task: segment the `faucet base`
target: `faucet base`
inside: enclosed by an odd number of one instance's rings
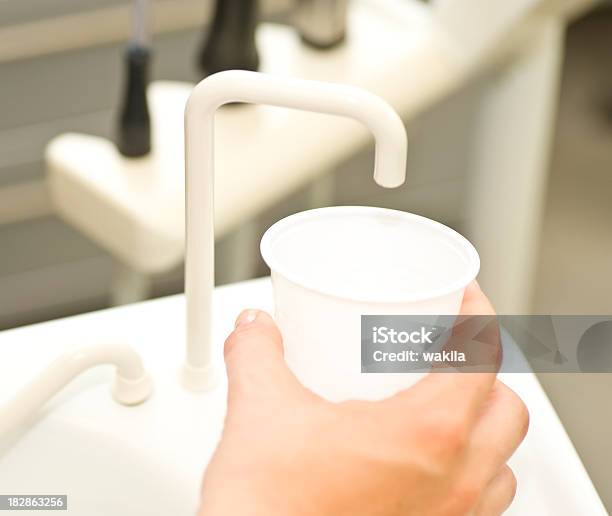
[[[310,36],[305,34],[300,34],[300,38],[303,43],[317,50],[328,50],[340,45],[345,42],[346,38],[346,33],[342,32],[335,37],[331,39],[327,40],[321,40]]]
[[[147,400],[150,397],[153,390],[153,383],[149,374],[145,373],[143,376],[135,380],[131,380],[117,375],[112,391],[113,398],[119,403],[127,406],[131,406],[140,404]]]
[[[119,403],[130,406],[135,405],[139,405],[149,399],[153,390],[153,381],[149,375],[146,372],[144,375],[136,380],[129,380],[118,375],[113,386],[113,398]]]
[[[217,369],[212,365],[202,368],[194,367],[187,363],[185,363],[180,372],[180,380],[183,386],[188,390],[195,392],[203,392],[211,390],[218,384],[219,376]]]

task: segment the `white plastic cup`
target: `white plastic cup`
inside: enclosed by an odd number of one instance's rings
[[[282,333],[287,363],[302,383],[316,393],[332,401],[351,399],[381,399],[413,384],[421,375],[404,373],[361,373],[361,315],[458,315],[465,288],[478,274],[480,263],[478,253],[470,242],[452,229],[430,219],[400,211],[370,207],[330,207],[301,212],[275,223],[264,235],[261,242],[261,255],[271,270],[275,303],[275,317]]]

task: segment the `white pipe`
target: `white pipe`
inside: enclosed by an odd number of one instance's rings
[[[376,143],[374,179],[381,186],[391,188],[401,185],[405,181],[407,138],[404,125],[392,107],[380,98],[364,90],[351,86],[296,79],[243,71],[226,71],[207,77],[196,86],[188,101],[185,115],[186,219],[187,225],[186,248],[187,346],[186,363],[182,372],[183,383],[191,390],[205,390],[214,384],[215,378],[211,357],[212,292],[214,284],[214,154],[214,115],[217,108],[224,104],[234,102],[256,103],[348,117],[360,121],[373,132]],[[253,164],[253,173],[257,173],[256,164]]]
[[[99,365],[108,364],[116,366],[117,370],[112,392],[114,399],[118,402],[125,405],[135,405],[144,402],[150,395],[152,391],[152,382],[142,363],[138,354],[128,345],[100,345],[69,351],[49,365],[45,370],[26,386],[12,399],[0,408],[0,438],[8,432],[21,424],[74,378],[86,370]]]

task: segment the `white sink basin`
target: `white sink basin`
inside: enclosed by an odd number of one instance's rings
[[[68,494],[68,513],[91,516],[134,515],[166,516],[170,514],[184,515],[193,514],[197,498],[197,477],[185,474],[165,459],[145,450],[134,449],[126,443],[100,432],[93,432],[78,425],[52,420],[40,425],[4,456],[0,467],[1,487],[2,493],[19,493]]]
[[[225,410],[226,388],[224,382],[207,394],[192,394],[181,388],[177,377],[184,350],[184,297],[176,296],[0,333],[0,404],[53,358],[66,349],[88,342],[122,341],[131,343],[141,355],[155,382],[155,393],[141,406],[130,408],[118,405],[110,397],[111,369],[102,367],[85,373],[53,400],[31,423],[19,440],[0,440],[0,494],[68,494],[68,514],[94,516],[193,516],[197,506],[202,473],[220,435]],[[519,485],[516,500],[507,514],[548,516],[603,515],[607,514],[550,403],[533,374],[502,375],[503,380],[519,393],[531,410],[531,426],[528,436],[512,461]],[[219,288],[215,293],[215,344],[220,368],[222,344],[238,312],[247,306],[271,310],[271,291],[269,280],[265,279]]]

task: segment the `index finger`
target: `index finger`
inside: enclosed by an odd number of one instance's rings
[[[489,300],[483,292],[475,279],[469,284],[465,290],[461,308],[460,309],[460,315],[466,316],[473,315],[495,315],[495,311]]]

